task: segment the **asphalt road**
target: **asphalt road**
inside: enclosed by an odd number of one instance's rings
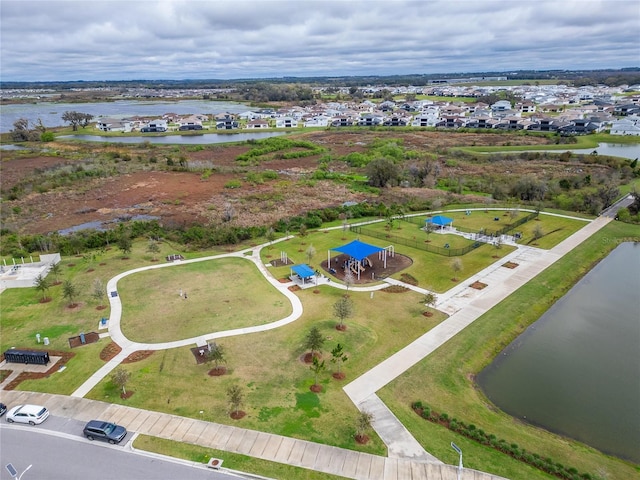
[[[179,479],[200,480],[237,480],[243,478],[233,474],[217,472],[202,465],[138,451],[132,451],[127,444],[133,435],[129,433],[122,444],[113,446],[105,442],[90,441],[81,436],[83,422],[52,417],[45,422],[37,426],[6,424],[3,418],[0,422],[0,480],[12,480],[6,465],[12,463],[19,475],[24,474],[21,480],[171,480]],[[25,471],[29,464],[33,467]]]

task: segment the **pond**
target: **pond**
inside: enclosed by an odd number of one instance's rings
[[[133,144],[143,143],[147,142],[153,144],[168,144],[199,145],[232,142],[239,142],[253,139],[256,140],[282,135],[286,135],[287,132],[256,132],[254,133],[236,133],[220,134],[216,133],[202,134],[176,135],[156,136],[158,135],[117,137],[94,135],[68,135],[56,137],[62,139],[110,143]]]
[[[640,464],[640,299],[640,243],[624,242],[593,269],[544,315],[498,355],[492,364],[478,375],[477,380],[485,395],[502,410],[517,418],[583,442],[605,452]]]
[[[61,103],[43,102],[24,104],[8,104],[2,106],[0,117],[0,132],[8,132],[13,129],[13,125],[16,120],[24,118],[34,125],[40,119],[45,127],[54,127],[66,125],[61,116],[67,111],[76,111],[93,115],[95,121],[98,117],[121,118],[136,116],[150,117],[159,116],[168,113],[175,113],[179,115],[199,114],[239,113],[253,109],[249,106],[241,103],[202,100],[152,101],[121,100],[112,102],[78,103]]]

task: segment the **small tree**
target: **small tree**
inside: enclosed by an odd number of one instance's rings
[[[266,238],[268,241],[270,243],[274,241],[276,236],[274,229],[270,227],[267,231],[266,234]]]
[[[105,287],[102,281],[98,278],[96,278],[93,283],[93,291],[92,296],[102,307],[102,300],[104,299],[106,292]]]
[[[306,249],[305,254],[307,258],[307,262],[310,264],[312,259],[315,255],[316,253],[316,249],[312,246],[314,245],[308,245],[310,246]]]
[[[299,228],[299,234],[301,238],[304,238],[307,234],[308,227],[304,224],[301,224]]]
[[[127,393],[125,388],[131,376],[131,372],[128,371],[123,368],[118,368],[112,373],[111,378],[112,382],[122,389],[122,395],[126,395]]]
[[[340,330],[345,330],[344,320],[351,317],[353,315],[354,307],[354,302],[347,296],[342,296],[333,306],[334,314],[340,321],[339,325],[336,327]]]
[[[57,263],[51,263],[49,270],[49,274],[53,275],[55,285],[56,284],[58,284],[58,276],[60,275],[61,271],[61,267],[59,262]]]
[[[160,249],[160,248],[157,241],[153,240],[149,240],[146,251],[152,254],[152,260],[155,261],[157,260],[157,254],[159,253]]]
[[[232,418],[240,418],[239,411],[244,401],[244,393],[241,387],[237,385],[233,385],[228,388],[226,393]]]
[[[63,297],[69,301],[69,306],[71,307],[75,306],[75,300],[78,294],[78,290],[76,286],[69,280],[65,280],[63,284]]]
[[[124,256],[128,255],[131,251],[132,247],[132,241],[128,233],[124,232],[120,235],[120,236],[117,243],[118,247],[122,252]]]
[[[205,359],[208,362],[214,362],[214,369],[219,369],[221,363],[226,363],[226,355],[225,350],[223,346],[214,342],[209,345],[209,350],[206,354]]]
[[[435,307],[435,306],[437,302],[437,297],[434,293],[430,292],[425,294],[423,301],[424,304],[429,307]],[[430,316],[432,315],[431,311],[424,314]]]
[[[355,283],[355,278],[353,273],[350,268],[347,267],[343,280],[346,287],[347,292],[349,292],[350,287]]]
[[[536,224],[534,228],[533,233],[534,240],[538,240],[544,236],[544,232],[542,227],[540,223]]]
[[[436,227],[434,223],[432,222],[426,222],[424,230],[425,230],[427,237],[427,242],[430,242],[429,237],[429,235],[435,231]]]
[[[325,341],[325,339],[317,327],[313,326],[310,330],[306,338],[305,344],[305,348],[309,349],[311,354],[312,358],[315,358],[315,354],[320,351]]]
[[[47,301],[48,297],[46,295],[51,285],[50,281],[45,277],[38,275],[35,279],[35,287],[37,291],[42,292],[41,302]]]
[[[323,372],[326,368],[325,365],[325,361],[319,361],[317,357],[313,357],[313,362],[310,368],[314,373],[314,385],[312,386],[312,390],[319,390],[318,380],[319,374]]]
[[[454,277],[453,280],[456,281],[458,280],[457,275],[458,273],[462,271],[463,267],[462,259],[458,258],[454,258],[451,263],[451,267],[454,273]]]
[[[364,443],[368,438],[366,437],[366,433],[371,427],[372,422],[374,417],[370,412],[365,411],[361,411],[358,415],[356,425],[356,439]]]
[[[348,356],[344,353],[342,345],[338,343],[334,349],[331,352],[332,357],[331,360],[332,363],[336,364],[337,370],[336,374],[334,372],[334,377],[339,379],[344,378],[344,374],[341,371],[341,365],[348,360]]]

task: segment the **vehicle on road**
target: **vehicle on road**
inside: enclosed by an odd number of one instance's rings
[[[7,408],[6,404],[0,403],[0,418],[6,412]]]
[[[19,405],[12,408],[8,411],[6,421],[13,424],[14,422],[34,425],[43,423],[49,416],[49,410],[43,406],[25,404],[27,405]]]
[[[99,420],[90,420],[85,426],[83,430],[84,435],[91,441],[95,439],[107,441],[112,444],[120,443],[125,438],[127,431],[125,427],[108,422]]]

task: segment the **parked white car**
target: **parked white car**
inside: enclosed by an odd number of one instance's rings
[[[13,424],[14,422],[35,425],[43,422],[49,417],[49,410],[43,406],[33,405],[19,405],[10,409],[7,413],[6,421]]]

